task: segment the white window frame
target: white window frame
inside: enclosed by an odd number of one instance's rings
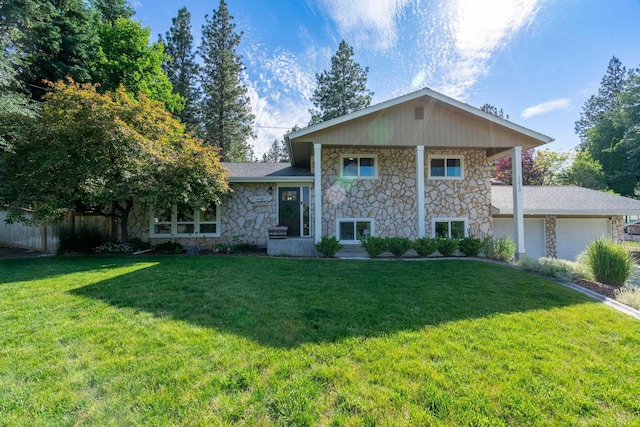
[[[191,233],[178,233],[178,226],[177,215],[178,213],[177,206],[174,205],[172,209],[171,218],[171,222],[163,221],[156,222],[155,213],[152,208],[150,212],[149,231],[149,236],[152,238],[163,238],[186,237],[220,237],[221,233],[221,205],[216,205],[216,217],[215,221],[202,221],[202,224],[216,224],[216,233],[201,233],[197,232]],[[155,233],[155,224],[170,224],[171,233]],[[200,215],[201,211],[199,209],[195,209],[193,222],[195,230],[198,230],[201,223],[200,220]],[[181,224],[187,223],[191,223],[191,221],[180,221]]]
[[[379,173],[378,158],[378,154],[373,154],[362,153],[358,154],[347,154],[341,155],[338,168],[340,172],[340,179],[377,179]],[[374,176],[360,176],[360,158],[372,158],[374,163],[373,167],[374,169]],[[358,176],[350,176],[344,175],[344,159],[349,159],[352,158],[358,159]]]
[[[340,240],[340,222],[350,222],[354,223],[354,229],[357,222],[367,222],[370,224],[369,231],[369,236],[375,236],[375,222],[373,218],[336,218],[336,237],[341,243],[346,244],[360,244],[360,242],[354,234],[354,239],[350,240]]]
[[[448,222],[448,238],[451,238],[451,222],[464,222],[464,232],[463,237],[468,237],[468,218],[464,217],[443,217],[441,218],[432,218],[431,223],[431,237],[434,238],[436,237],[436,222]]]
[[[428,176],[429,179],[452,180],[460,180],[464,179],[465,171],[464,155],[429,155],[427,160]],[[431,159],[444,159],[445,163],[445,176],[432,176]],[[448,159],[453,159],[460,160],[460,176],[447,176],[447,168],[446,164]]]

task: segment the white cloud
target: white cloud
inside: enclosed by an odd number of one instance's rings
[[[320,0],[320,5],[337,25],[341,35],[348,40],[349,44],[358,47],[362,46],[376,50],[387,50],[395,46],[398,38],[398,27],[396,20],[410,0]]]
[[[548,101],[531,107],[526,108],[521,114],[521,118],[526,119],[539,115],[545,114],[555,110],[564,109],[568,108],[571,104],[571,99],[567,98],[557,99]]]
[[[457,0],[439,11],[442,23],[441,33],[450,35],[450,40],[440,40],[434,48],[444,50],[446,59],[439,68],[438,73],[442,78],[436,89],[458,99],[463,99],[477,81],[488,72],[492,55],[506,46],[517,32],[532,22],[540,8],[541,0]]]

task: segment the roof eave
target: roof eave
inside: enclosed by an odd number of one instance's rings
[[[262,183],[285,182],[314,182],[314,176],[266,176],[264,177],[233,177],[229,178],[229,183]]]

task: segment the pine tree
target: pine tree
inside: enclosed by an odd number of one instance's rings
[[[201,95],[196,85],[199,71],[199,67],[195,60],[195,54],[193,50],[193,37],[191,33],[191,14],[184,6],[178,12],[178,16],[172,19],[172,27],[165,33],[166,41],[159,36],[160,41],[164,44],[164,51],[167,57],[163,64],[163,68],[172,84],[174,92],[182,96],[185,100],[185,106],[183,110],[176,113],[181,122],[186,125],[187,129],[199,133],[199,121],[198,112]]]
[[[312,116],[309,125],[317,124],[370,106],[373,94],[366,86],[367,81],[368,67],[362,68],[354,59],[354,51],[343,39],[336,53],[331,57],[331,69],[316,75],[317,86],[311,99],[316,109],[309,110]]]
[[[112,22],[119,18],[131,18],[135,13],[133,9],[129,4],[127,0],[91,0],[90,2],[95,9],[99,12],[102,20]]]
[[[606,72],[601,81],[601,85],[597,95],[592,95],[585,103],[579,120],[575,122],[575,132],[581,141],[581,148],[584,149],[588,134],[589,129],[595,127],[600,121],[603,114],[614,108],[617,103],[618,97],[622,90],[627,73],[626,69],[621,63],[619,59],[613,56],[610,61]]]
[[[236,49],[240,42],[242,33],[235,33],[235,24],[229,14],[226,2],[221,0],[218,10],[214,10],[211,20],[206,14],[202,32],[202,41],[199,52],[203,62],[202,80],[203,100],[203,139],[206,144],[220,147],[223,161],[238,162],[247,161],[252,151],[247,139],[253,136],[251,127],[254,119],[247,94],[247,89],[241,81],[241,74],[244,69],[241,56],[236,53]]]
[[[284,139],[279,141],[276,138],[272,143],[270,149],[265,153],[264,153],[261,161],[271,163],[284,163],[289,162],[289,156]]]
[[[491,104],[488,103],[484,103],[480,108],[481,111],[485,112],[506,120],[509,120],[509,115],[504,113],[503,109],[501,108],[499,109]]]

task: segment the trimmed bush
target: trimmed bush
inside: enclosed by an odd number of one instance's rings
[[[625,247],[610,240],[603,238],[599,238],[590,243],[586,249],[586,262],[592,272],[595,279],[599,282],[611,285],[622,286],[630,276],[633,269],[633,261]]]
[[[511,238],[505,236],[499,238],[496,240],[489,238],[484,239],[482,246],[483,252],[487,258],[494,260],[505,262],[510,262],[514,259],[515,253],[515,244]]]
[[[343,246],[338,240],[335,236],[330,237],[326,236],[322,236],[321,241],[316,243],[315,246],[318,251],[319,252],[326,257],[331,258],[335,256],[335,254],[343,248]]]
[[[460,252],[467,256],[474,257],[478,255],[482,246],[482,240],[475,238],[467,237],[459,241],[459,246]]]
[[[437,239],[437,246],[438,252],[444,256],[449,257],[453,255],[458,247],[458,239],[442,238]]]
[[[578,262],[573,262],[565,260],[552,258],[541,258],[537,259],[526,257],[518,261],[518,265],[525,270],[534,272],[546,276],[572,282],[576,282],[583,279],[591,279],[592,277],[588,269],[585,265]]]
[[[391,237],[386,239],[386,246],[387,250],[391,252],[395,257],[400,257],[410,249],[411,249],[411,240],[405,237]]]
[[[419,256],[424,257],[430,256],[432,254],[438,249],[438,244],[436,239],[424,237],[425,238],[419,238],[412,242],[412,247],[416,252]]]
[[[389,249],[387,249],[386,239],[380,237],[370,236],[360,240],[363,247],[369,256],[373,258],[379,257],[382,253]]]

